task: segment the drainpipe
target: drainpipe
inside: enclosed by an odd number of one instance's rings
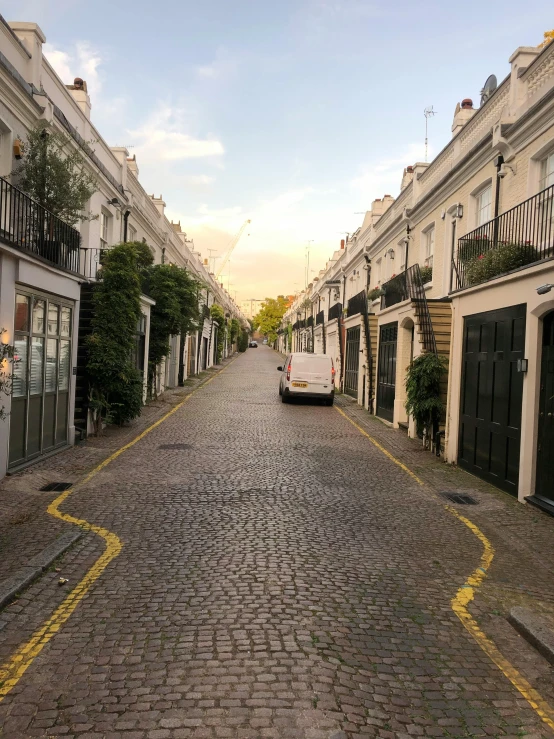
[[[165,264],[165,257],[166,247],[162,247],[162,252],[161,263],[162,265]]]
[[[124,214],[123,219],[124,224],[123,237],[123,242],[125,243],[127,242],[128,230],[128,219],[130,215],[131,211],[127,210]]]
[[[500,170],[504,162],[504,158],[502,154],[499,154],[495,160],[495,164],[497,172],[495,194],[494,220],[493,237],[493,244],[495,247],[498,242],[498,220],[500,201],[500,185],[501,179],[500,174]]]

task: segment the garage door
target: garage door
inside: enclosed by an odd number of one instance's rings
[[[519,469],[523,374],[518,371],[517,360],[524,357],[526,305],[519,305],[466,317],[464,321],[464,338],[458,460],[460,466],[513,495],[517,496]]]

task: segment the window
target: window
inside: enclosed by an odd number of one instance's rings
[[[435,240],[435,227],[433,226],[426,231],[423,235],[424,239],[424,266],[432,268],[433,264],[433,260]]]
[[[492,212],[492,185],[488,185],[488,186],[475,195],[476,207],[476,226],[481,226],[491,220]]]
[[[554,184],[554,150],[547,156],[540,161],[540,173],[539,192],[549,187]]]
[[[376,262],[375,279],[376,277],[376,286],[380,285],[381,284],[382,272],[382,260],[380,257]]]
[[[128,232],[128,239],[131,243],[132,242],[136,241],[136,237],[137,231],[133,226],[129,225]]]
[[[102,210],[100,220],[100,240],[101,248],[104,249],[108,247],[110,226],[111,217],[109,213]]]
[[[541,225],[544,236],[548,238],[547,234],[551,233],[554,226],[554,200],[552,191],[551,190],[541,197],[541,201],[539,206],[541,214]],[[554,185],[554,151],[551,151],[540,163],[540,172],[539,191],[542,191]]]

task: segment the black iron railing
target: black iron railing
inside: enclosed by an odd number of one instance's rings
[[[76,273],[80,273],[80,235],[77,230],[60,219],[3,178],[0,178],[0,239],[5,243],[20,250],[30,253],[61,269]]]
[[[293,329],[293,331],[295,331],[299,329],[299,323],[298,321],[294,323],[292,327]]]
[[[309,316],[307,319],[306,324],[307,327],[313,327],[314,323],[314,319],[313,316]]]
[[[417,263],[382,285],[384,293],[381,297],[381,310],[409,299],[413,302],[424,351],[437,353],[436,341],[425,293],[424,285],[419,265]]]
[[[453,278],[453,290],[462,289],[484,282],[495,277],[536,263],[554,256],[554,184],[525,201],[462,237],[458,240],[457,251],[452,260]]]
[[[204,319],[209,319],[211,315],[210,308],[207,304],[203,304],[201,311],[201,314]]]
[[[350,317],[364,312],[364,309],[367,313],[367,297],[365,291],[362,291],[357,294],[348,300],[347,311],[347,316]]]
[[[316,314],[316,322],[315,320],[316,325],[319,325],[324,323],[324,311],[322,310]]]
[[[107,251],[106,249],[82,247],[81,249],[80,260],[80,271],[87,279],[96,280],[98,279],[98,272],[101,267],[102,255]]]
[[[331,320],[340,318],[340,317],[342,313],[342,305],[341,303],[337,303],[330,308],[329,307],[328,316],[328,320],[330,321]]]

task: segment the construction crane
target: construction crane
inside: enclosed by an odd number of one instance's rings
[[[247,219],[243,224],[238,232],[233,238],[229,244],[223,258],[218,270],[216,277],[218,280],[227,264],[232,253],[235,247],[239,241],[247,225],[251,223],[251,219]]]

